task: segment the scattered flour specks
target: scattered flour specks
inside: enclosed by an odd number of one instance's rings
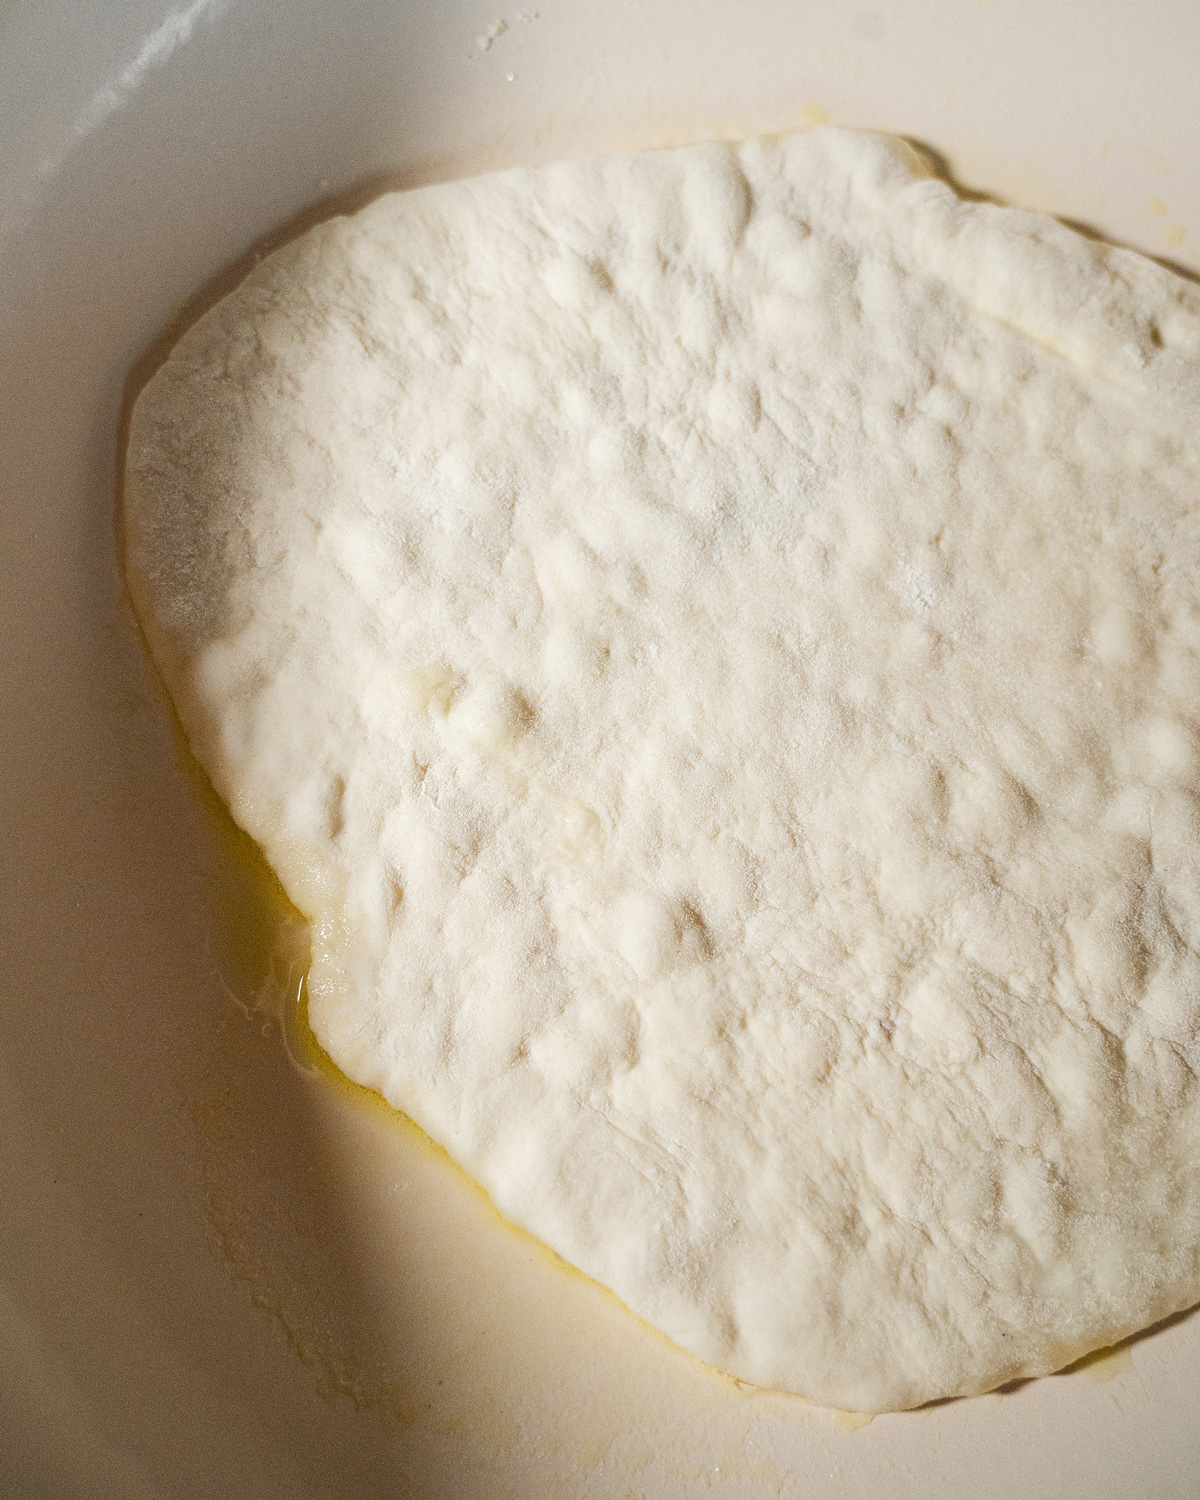
[[[476,38],[476,47],[480,53],[488,51],[494,43],[501,36],[507,32],[508,28],[507,22],[502,18],[494,21],[485,33]]]

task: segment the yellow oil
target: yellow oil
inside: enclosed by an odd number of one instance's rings
[[[619,1304],[615,1294],[593,1281],[534,1236],[501,1214],[483,1188],[411,1118],[393,1106],[377,1091],[354,1082],[328,1057],[309,1024],[306,977],[311,955],[308,920],[292,903],[256,842],[237,825],[185,743],[179,729],[181,767],[206,809],[214,847],[210,885],[214,956],[231,997],[245,1017],[262,1024],[265,1036],[278,1028],[289,1064],[307,1079],[320,1078],[322,1086],[356,1108],[383,1116],[427,1157],[437,1160],[456,1175],[462,1188],[485,1205],[500,1230],[520,1237],[558,1272],[579,1278]],[[669,1344],[664,1335],[626,1310],[647,1332]],[[747,1390],[753,1389],[726,1376],[719,1377]]]

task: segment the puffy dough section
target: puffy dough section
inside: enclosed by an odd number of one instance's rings
[[[187,333],[136,404],[127,478],[128,577],[138,612],[199,759],[314,925],[311,1022],[338,1065],[413,1117],[477,1177],[499,1206],[689,1349],[745,1379],[858,1411],[899,1408],[1047,1371],[1200,1298],[1200,628],[1199,293],[1149,261],[1090,243],[1046,218],[958,200],[899,142],[824,129],[786,140],[612,157],[391,195],[280,250]]]

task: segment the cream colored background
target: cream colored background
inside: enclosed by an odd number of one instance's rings
[[[127,372],[180,305],[281,221],[378,173],[414,180],[615,147],[835,122],[888,127],[933,145],[967,186],[1050,209],[1195,270],[1200,266],[1200,5],[977,0],[815,5],[811,0],[530,0],[506,4],[225,0],[42,3],[0,2],[0,866],[3,870],[0,1026],[0,1495],[32,1500],[347,1497],[867,1497],[1190,1497],[1200,1472],[1200,1319],[1181,1320],[1106,1366],[849,1430],[849,1422],[781,1397],[737,1390],[634,1323],[612,1299],[506,1228],[438,1153],[362,1099],[292,1065],[270,1014],[295,977],[282,956],[267,974],[279,913],[186,769],[120,594],[113,530],[117,427]]]

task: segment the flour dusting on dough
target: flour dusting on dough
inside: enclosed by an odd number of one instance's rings
[[[134,411],[127,492],[130,587],[196,753],[315,928],[311,1023],[339,1066],[419,1121],[518,1220],[690,1350],[742,1378],[857,1412],[903,1407],[1059,1367],[1200,1297],[1200,453],[1200,293],[1162,268],[1034,215],[960,200],[897,141],[824,128],[790,139],[592,160],[396,194],[317,228],[268,259],[183,338]]]

